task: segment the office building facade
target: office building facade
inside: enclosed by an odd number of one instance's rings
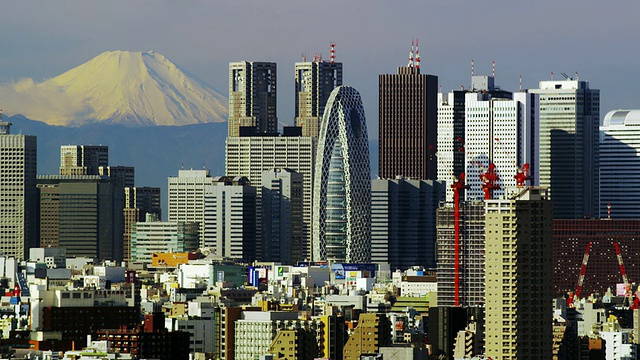
[[[398,67],[398,74],[379,74],[379,176],[383,178],[392,179],[398,176],[423,180],[435,180],[437,175],[437,163],[435,153],[429,148],[435,148],[437,144],[437,105],[438,77],[433,75],[421,74],[419,67],[414,66]]]
[[[241,61],[229,63],[229,105],[228,136],[240,136],[240,127],[253,127],[257,133],[275,133],[277,129],[277,67],[276,63],[266,62]]]
[[[189,252],[197,250],[199,241],[198,223],[173,222],[171,221],[167,222],[159,221],[155,214],[147,214],[144,222],[137,222],[133,224],[131,232],[131,250],[130,261],[151,264],[154,253],[180,253]]]
[[[204,219],[205,197],[205,191],[207,187],[215,183],[215,179],[210,176],[209,170],[179,170],[177,177],[169,177],[168,180],[168,204],[169,208],[168,221],[185,222],[197,222],[199,225],[199,246],[204,246]]]
[[[241,260],[247,263],[256,260],[256,189],[246,177],[217,176],[213,178],[213,184],[205,187],[204,198],[203,247],[217,258],[225,258]]]
[[[66,248],[68,256],[87,257],[102,260],[110,260],[123,261],[123,232],[122,223],[114,219],[123,218],[123,210],[115,200],[114,194],[115,188],[108,178],[103,178],[98,175],[41,175],[36,178],[40,197],[41,219],[40,233],[43,239],[47,239],[47,244],[56,245],[54,238],[48,238],[49,234],[58,234],[57,246]]]
[[[537,94],[520,92],[512,94],[513,98],[499,98],[483,93],[474,93],[465,94],[465,129],[464,144],[466,183],[469,187],[465,192],[465,200],[479,200],[484,199],[486,195],[483,186],[489,181],[481,176],[489,170],[490,163],[494,165],[497,179],[494,183],[497,187],[490,192],[495,199],[505,194],[505,189],[517,186],[515,176],[525,164],[529,164],[529,173],[535,173],[537,159],[536,154],[537,102]]]
[[[341,86],[333,90],[328,103],[320,130],[315,167],[313,213],[313,261],[332,259],[344,262],[369,262],[371,258],[371,186],[368,141],[364,111],[359,93],[353,87]]]
[[[413,180],[400,178],[395,180],[385,179],[375,179],[371,181],[371,261],[378,263],[389,263],[392,270],[398,269],[405,270],[413,266],[421,266],[427,268],[436,269],[436,212],[439,202],[444,201],[445,183],[431,180]]]
[[[554,203],[554,219],[575,219],[598,216],[599,162],[598,146],[599,142],[599,125],[600,97],[599,90],[590,88],[587,81],[568,78],[560,81],[541,81],[538,88],[530,91],[539,95],[539,116],[540,120],[539,135],[539,167],[536,178],[536,184],[549,187],[549,194]]]
[[[552,266],[553,208],[545,188],[528,187],[523,189],[517,189],[502,199],[486,200],[485,237],[486,244],[485,271],[485,355],[494,359],[547,359],[552,357],[552,316],[541,316],[541,314],[552,314],[552,284],[553,270]]]
[[[159,220],[162,216],[161,205],[161,195],[160,188],[152,187],[124,187],[124,206],[123,213],[124,217],[123,252],[123,258],[126,262],[130,260],[131,238],[131,227],[137,222],[145,221],[147,214],[155,214]]]
[[[640,150],[640,110],[614,110],[605,115],[603,124],[600,128],[599,157],[600,161],[599,165],[600,175],[599,209],[598,214],[600,218],[625,219],[640,219],[640,158],[637,154]]]
[[[302,136],[312,137],[317,144],[320,125],[328,99],[333,89],[342,85],[342,63],[324,61],[315,58],[313,62],[301,62],[295,63],[295,125],[302,128]]]
[[[28,254],[29,248],[38,246],[38,195],[36,185],[37,161],[37,138],[34,136],[10,133],[11,122],[3,122],[0,113],[0,251],[6,256],[12,256],[20,260],[25,259]]]
[[[263,247],[261,260],[266,261],[280,262],[284,264],[294,264],[305,259],[303,239],[303,175],[290,169],[274,169],[263,172],[261,185],[262,189],[262,241]]]

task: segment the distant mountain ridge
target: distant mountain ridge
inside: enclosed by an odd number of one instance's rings
[[[49,80],[37,84],[31,79],[24,79],[14,83],[0,85],[0,98],[6,114],[10,115],[21,114],[28,118],[44,122],[50,125],[77,126],[93,123],[119,124],[131,127],[161,125],[179,126],[227,121],[228,115],[226,98],[201,81],[183,71],[166,57],[153,51],[145,52],[109,51],[101,54],[85,63]]]

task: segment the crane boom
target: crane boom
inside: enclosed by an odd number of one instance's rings
[[[584,254],[577,286],[574,294],[571,294],[567,300],[567,307],[574,307],[574,298],[579,299],[585,276],[587,264],[588,262],[590,249],[592,245],[592,242],[589,242],[586,247]]]

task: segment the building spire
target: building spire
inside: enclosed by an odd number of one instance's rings
[[[409,55],[409,62],[407,66],[409,67],[413,67],[414,59],[414,42],[412,39],[411,49]]]
[[[419,69],[420,67],[420,57],[418,44],[419,40],[420,39],[416,38],[416,46],[415,51],[416,49],[415,58],[415,65],[416,69]]]

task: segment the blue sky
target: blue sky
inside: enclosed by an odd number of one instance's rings
[[[576,72],[594,88],[601,89],[601,118],[610,110],[621,108],[640,108],[640,20],[640,2],[627,0],[611,2],[588,0],[546,1],[413,1],[343,0],[303,1],[283,0],[261,1],[81,1],[9,1],[2,4],[3,19],[0,23],[0,83],[29,77],[38,81],[55,76],[107,50],[158,51],[226,95],[228,62],[240,60],[273,61],[278,63],[279,118],[282,123],[293,124],[293,63],[300,60],[303,52],[310,56],[319,51],[328,58],[330,41],[335,41],[337,60],[344,63],[344,82],[359,90],[363,98],[371,138],[377,138],[378,74],[395,72],[397,67],[406,65],[412,37],[419,37],[423,72],[437,75],[444,92],[470,83],[470,60],[475,59],[475,74],[490,74],[492,60],[496,60],[496,82],[504,89],[517,90],[520,73],[525,88],[534,88],[553,71],[558,79],[561,72],[572,75]]]

